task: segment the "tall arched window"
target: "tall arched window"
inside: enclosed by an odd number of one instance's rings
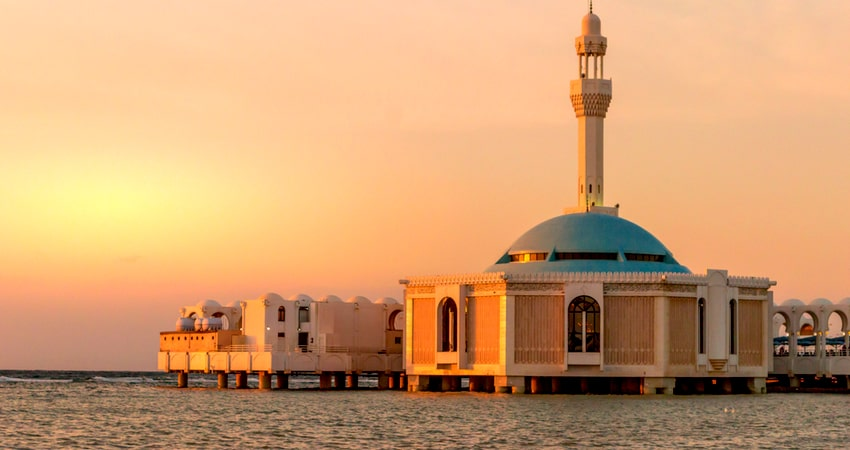
[[[730,354],[737,354],[736,325],[737,307],[736,300],[732,299],[729,303],[730,321],[729,319],[730,328],[729,332],[730,338],[729,342],[730,344]]]
[[[570,352],[600,352],[600,311],[599,304],[592,298],[588,296],[581,296],[574,299],[570,304],[568,308],[568,324],[569,342],[568,347]]]
[[[458,311],[456,303],[452,298],[446,298],[442,300],[438,309],[438,351],[445,352],[452,352],[457,351],[457,337]]]
[[[705,313],[706,315],[705,306],[705,298],[700,298],[698,302],[698,321],[699,319],[698,328],[698,352],[701,354],[705,353]]]
[[[278,321],[280,322],[284,322],[285,320],[285,308],[284,306],[280,306],[278,310]]]

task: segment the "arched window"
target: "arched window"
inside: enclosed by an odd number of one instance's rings
[[[737,307],[736,300],[732,299],[729,303],[730,321],[729,319],[730,329],[730,354],[737,354],[736,325]]]
[[[280,306],[278,310],[278,321],[280,322],[284,322],[286,314],[285,313],[285,308],[284,306]]]
[[[569,352],[600,352],[600,311],[599,304],[592,298],[588,296],[581,296],[574,299],[570,304],[568,308],[568,314]]]
[[[396,310],[391,313],[388,319],[388,325],[387,330],[392,331],[400,331],[404,329],[405,320],[404,311],[402,310]]]
[[[705,298],[700,298],[698,302],[698,344],[698,352],[701,354],[705,353],[705,313],[706,315],[705,306]]]
[[[457,306],[454,300],[450,298],[446,298],[442,300],[438,309],[438,351],[445,352],[452,352],[457,351],[457,329],[458,319],[457,315],[458,311]]]

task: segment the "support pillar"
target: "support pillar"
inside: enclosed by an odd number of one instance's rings
[[[324,372],[320,374],[319,379],[319,385],[320,389],[324,390],[331,389],[332,385],[332,375],[329,373],[324,373]]]
[[[725,378],[719,381],[722,383],[723,394],[732,394],[733,392],[733,388],[732,379],[730,378]]]
[[[661,377],[648,377],[644,378],[642,394],[649,395],[661,394],[666,395],[671,395],[674,393],[675,383],[675,378]]]
[[[177,387],[180,388],[184,388],[188,387],[188,372],[178,372],[177,375]]]
[[[333,376],[333,388],[338,390],[340,389],[344,389],[346,381],[346,375],[343,373],[335,373]]]
[[[271,390],[271,373],[267,372],[259,372],[258,375],[258,380],[259,384],[258,385],[259,389],[266,390]]]
[[[552,377],[551,380],[551,388],[550,392],[556,394],[561,392],[561,378],[559,377]]]
[[[494,383],[494,388],[497,393],[511,393],[522,394],[526,392],[525,377],[495,376],[493,381]]]
[[[359,381],[358,377],[359,378],[357,374],[350,374],[346,375],[345,383],[345,387],[348,389],[357,389],[358,387]]]
[[[236,375],[236,388],[239,389],[244,389],[248,388],[248,384],[247,382],[248,376],[246,372],[237,372]]]
[[[278,372],[277,374],[276,381],[276,388],[284,390],[289,388],[288,383],[289,385],[289,375],[282,372]]]
[[[442,376],[441,390],[444,392],[451,392],[460,390],[460,377],[454,376]]]
[[[747,381],[747,385],[750,393],[753,394],[766,394],[766,382],[765,378],[749,378]]]
[[[484,377],[474,376],[469,376],[469,392],[483,392]]]
[[[537,377],[535,376],[530,378],[530,394],[538,394],[543,393],[543,389],[542,382],[543,382],[542,377]]]
[[[389,375],[389,379],[388,381],[389,385],[389,389],[392,390],[398,389],[398,373],[393,373]]]
[[[228,387],[228,374],[225,372],[219,372],[217,375],[217,384],[219,389],[227,389]]]
[[[407,378],[405,374],[404,373],[400,373],[398,374],[399,382],[398,389],[401,390],[406,390],[407,388]]]
[[[386,373],[382,373],[378,375],[378,388],[383,390],[389,388],[389,375],[385,374]],[[427,381],[427,376],[426,379]]]
[[[415,392],[426,391],[429,384],[429,376],[409,375],[406,378],[407,384],[407,388],[408,392]],[[379,387],[380,385],[380,375],[379,377]]]
[[[799,388],[800,386],[800,381],[798,377],[794,376],[790,376],[789,379],[789,386],[792,388]]]

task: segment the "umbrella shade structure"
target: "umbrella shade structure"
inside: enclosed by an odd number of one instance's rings
[[[774,345],[776,345],[787,344],[789,340],[787,336],[777,336],[779,337],[774,337],[773,340]]]
[[[799,337],[797,340],[797,345],[800,346],[814,346],[816,342],[816,336],[807,336],[803,337]]]
[[[845,340],[844,336],[837,336],[839,337],[827,338],[826,340],[826,344],[829,345],[844,345],[845,341]]]

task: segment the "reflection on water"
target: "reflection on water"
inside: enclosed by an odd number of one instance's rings
[[[509,395],[462,393],[409,393],[393,391],[268,391],[203,388],[173,389],[174,377],[159,374],[79,375],[68,376],[44,376],[39,379],[53,382],[27,382],[33,378],[20,375],[0,377],[0,434],[3,447],[186,447],[287,448],[510,447],[573,447],[596,446],[619,447],[845,447],[848,434],[844,425],[850,422],[846,397],[838,394],[776,394],[756,396],[680,396],[674,397],[531,395]]]

